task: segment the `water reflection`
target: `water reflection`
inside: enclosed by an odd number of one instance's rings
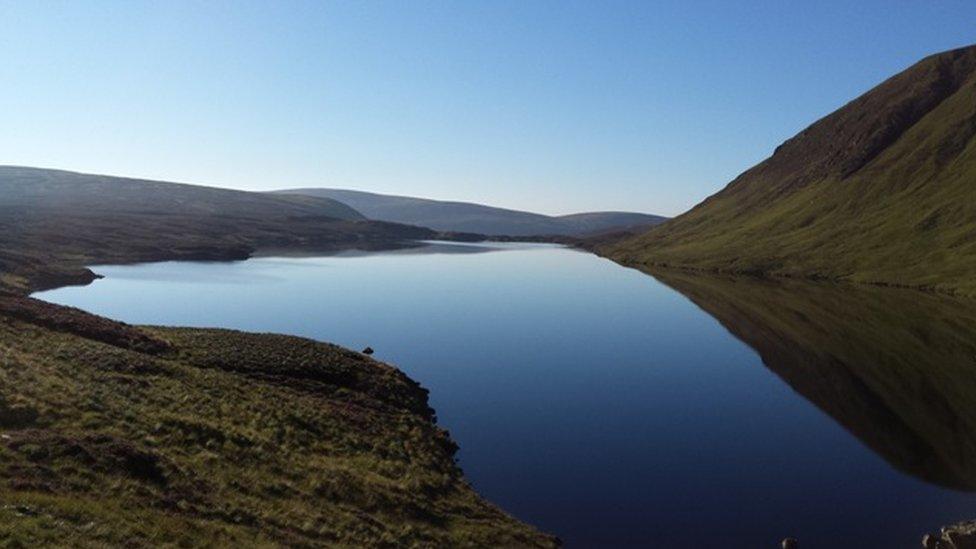
[[[291,249],[285,249],[269,248],[257,251],[256,257],[288,258],[337,257],[355,257],[400,256],[452,254],[478,254],[531,247],[531,244],[519,243],[439,241],[419,241],[413,246],[384,250],[368,250],[352,249],[342,250],[330,253],[313,250],[306,251]]]
[[[500,253],[369,254],[361,257],[264,258],[234,263],[169,263],[96,268],[107,277],[88,287],[47,291],[41,297],[133,323],[209,326],[306,336],[358,349],[368,346],[427,387],[441,423],[458,441],[466,478],[487,498],[519,518],[558,535],[571,547],[755,548],[776,546],[786,535],[800,538],[802,547],[916,547],[922,533],[976,514],[973,487],[973,383],[971,376],[976,314],[963,302],[916,292],[672,276],[658,275],[677,292],[647,276],[587,253],[557,246],[491,243]],[[703,524],[719,536],[699,536]]]
[[[694,275],[657,270],[648,273],[681,293],[719,321],[732,334],[758,352],[764,364],[800,394],[824,411],[897,469],[931,483],[966,491],[976,490],[976,303],[917,291],[874,287],[840,288],[836,285]]]

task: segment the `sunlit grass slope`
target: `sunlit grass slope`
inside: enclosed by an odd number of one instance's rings
[[[464,480],[453,458],[457,446],[435,422],[426,391],[395,369],[340,347],[287,336],[259,335],[220,330],[136,328],[71,309],[13,296],[0,298],[0,545],[13,547],[62,546],[119,547],[167,546],[524,547],[553,546],[554,540],[515,520],[479,497]]]
[[[976,295],[976,96],[976,46],[928,57],[801,132],[778,148],[770,158],[737,177],[728,186],[683,215],[638,236],[604,246],[600,251],[623,263],[746,273],[834,279],[931,288]]]

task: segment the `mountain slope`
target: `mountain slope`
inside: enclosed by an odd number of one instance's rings
[[[351,190],[314,188],[278,191],[278,195],[302,195],[331,198],[349,205],[371,219],[423,226],[442,231],[468,232],[490,235],[525,236],[555,235],[576,236],[611,230],[654,225],[661,222],[666,218],[653,215],[625,212],[597,212],[576,214],[564,216],[550,216],[471,203],[434,200],[410,197],[378,194]]]
[[[782,144],[771,157],[739,176],[725,188],[686,213],[643,234],[600,248],[601,252],[627,265],[654,265],[733,272],[845,279],[851,281],[934,288],[976,295],[976,197],[976,46],[933,55],[886,81]]]

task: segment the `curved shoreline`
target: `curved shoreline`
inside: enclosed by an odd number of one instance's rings
[[[243,527],[232,516],[206,517],[197,505],[190,503],[191,510],[170,510],[158,515],[156,498],[138,499],[145,480],[125,469],[119,471],[134,487],[117,497],[129,500],[133,508],[125,511],[96,504],[105,487],[79,492],[64,487],[80,484],[75,480],[53,480],[54,499],[37,497],[38,484],[19,473],[2,475],[16,487],[0,496],[0,519],[13,520],[24,539],[36,542],[45,539],[29,522],[6,516],[8,509],[28,510],[30,517],[47,517],[65,522],[66,509],[79,504],[111,514],[89,522],[111,524],[109,535],[139,536],[130,530],[143,521],[156,524],[174,539],[180,539],[180,529],[207,528],[215,521],[227,524],[233,540],[246,541],[269,535],[279,543],[320,544],[324,539],[371,544],[384,540],[412,543],[425,539],[436,544],[557,547],[560,540],[524,524],[480,497],[467,482],[453,458],[457,446],[437,421],[427,402],[427,391],[397,369],[338,346],[290,336],[260,335],[224,330],[165,329],[137,327],[30,297],[29,293],[71,285],[86,285],[101,277],[88,268],[39,268],[20,285],[0,287],[0,346],[28,364],[52,362],[48,352],[56,346],[45,342],[59,340],[57,362],[72,372],[89,372],[98,376],[91,352],[113,356],[117,373],[137,384],[155,384],[174,365],[187,375],[219,375],[230,392],[209,402],[218,407],[224,398],[240,398],[242,388],[253,385],[258,392],[282,392],[320,404],[311,406],[301,425],[313,425],[319,406],[346,410],[348,395],[364,395],[361,406],[376,400],[348,419],[328,420],[344,422],[379,414],[368,423],[380,432],[400,432],[396,425],[404,421],[418,425],[407,434],[383,435],[370,442],[372,435],[357,433],[363,427],[331,427],[344,438],[363,439],[367,448],[402,444],[421,449],[418,457],[393,458],[374,451],[352,450],[370,461],[398,459],[396,467],[415,470],[412,477],[444,478],[427,488],[413,487],[402,493],[396,487],[399,474],[377,484],[377,472],[351,473],[349,485],[323,500],[358,509],[361,519],[349,518],[353,522],[367,519],[373,526],[322,526],[329,533],[326,539],[281,523],[282,518],[273,518],[276,497],[255,505]],[[108,417],[80,430],[74,423],[86,414],[70,414],[62,420],[51,420],[52,415],[32,394],[40,389],[28,384],[7,383],[9,395],[0,390],[0,452],[22,453],[23,444],[54,448],[77,443],[93,452],[105,452],[94,447],[102,432],[133,429],[128,423],[114,427]],[[175,469],[194,472],[198,465],[180,466],[180,456],[200,442],[174,432],[171,444],[157,454],[145,443],[159,438],[151,431],[110,443],[130,445],[153,462],[165,463],[157,477],[176,483]],[[298,463],[331,461],[330,454],[306,455],[313,447],[284,450],[279,446],[265,450],[263,460],[273,460],[280,456],[303,456]],[[309,371],[307,362],[281,370],[297,354],[313,348],[309,357],[334,357]],[[59,379],[81,395],[91,386],[85,375],[60,372]],[[193,260],[216,261],[238,260],[252,257],[250,251],[246,256],[226,253],[199,254]],[[386,396],[400,394],[393,385],[413,387],[404,403],[384,403]],[[99,382],[100,391],[126,392],[112,377]],[[183,526],[170,532],[164,525],[175,512]],[[228,506],[250,505],[234,496],[221,496]],[[364,380],[386,372],[366,385],[347,376],[353,373]],[[107,264],[146,263],[144,256]],[[231,477],[255,474],[253,466],[242,469]],[[252,360],[238,355],[250,349],[259,354]],[[353,485],[356,499],[342,504]],[[228,435],[235,428],[229,423],[218,429]],[[65,458],[59,458],[47,467],[57,470]],[[422,499],[399,501],[414,492]],[[411,530],[398,533],[394,529],[412,524]],[[146,414],[165,413],[162,409],[149,408]],[[313,473],[305,481],[328,478]],[[379,509],[367,501],[387,501]],[[152,260],[189,259],[158,256]],[[102,473],[96,473],[93,482],[100,484]],[[328,373],[338,366],[345,374]],[[10,420],[24,415],[27,423]],[[159,539],[142,539],[149,546]],[[397,519],[387,519],[402,513],[410,515]],[[230,354],[231,360],[214,358]]]

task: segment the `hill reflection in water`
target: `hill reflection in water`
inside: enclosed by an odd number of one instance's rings
[[[976,302],[911,290],[691,274],[656,269],[648,273],[683,294],[760,354],[763,363],[796,391],[834,419],[897,469],[929,482],[964,491],[976,491]]]

